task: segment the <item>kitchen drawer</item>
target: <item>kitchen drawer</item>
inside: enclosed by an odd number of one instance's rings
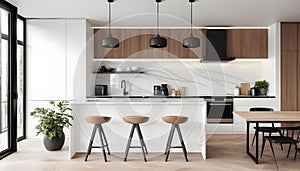
[[[237,99],[238,98],[234,99],[234,107],[237,106],[244,106],[248,107],[248,109],[252,107],[258,106],[265,107],[271,107],[275,109],[277,109],[276,107],[278,103],[278,99],[274,98],[258,99],[247,98],[241,99],[243,98]],[[235,108],[234,110],[236,110]]]
[[[214,133],[223,132],[231,132],[234,130],[232,129],[233,125],[231,124],[207,124],[206,127],[206,132]]]

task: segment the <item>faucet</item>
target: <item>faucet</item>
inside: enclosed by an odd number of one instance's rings
[[[123,95],[128,95],[128,92],[126,92],[126,82],[127,81],[123,80],[121,82],[121,88],[123,88]]]

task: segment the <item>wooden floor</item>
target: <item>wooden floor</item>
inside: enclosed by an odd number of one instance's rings
[[[26,140],[20,143],[19,144],[19,151],[0,161],[0,171],[17,171],[21,170],[28,171],[43,170],[48,171],[52,170],[59,171],[79,171],[83,170],[92,171],[100,170],[111,171],[116,171],[120,170],[125,171],[144,171],[148,170],[153,171],[165,170],[184,171],[204,170],[221,171],[236,170],[234,171],[251,170],[277,170],[268,144],[265,151],[265,152],[260,164],[255,164],[245,153],[245,135],[214,135],[207,141],[207,155],[208,159],[204,161],[200,154],[188,153],[189,162],[185,162],[184,158],[182,153],[171,153],[170,155],[169,162],[164,162],[164,155],[152,153],[148,155],[148,162],[143,162],[141,154],[130,154],[127,162],[123,162],[123,154],[113,154],[107,157],[109,160],[106,164],[103,160],[103,157],[101,153],[92,153],[89,158],[88,162],[84,162],[84,154],[77,154],[74,159],[70,160],[68,158],[68,146],[65,146],[62,151],[54,152],[48,152],[44,149],[40,140]],[[298,154],[298,158],[295,162],[293,159],[294,150],[292,150],[290,158],[286,158],[287,148],[286,146],[284,151],[281,151],[278,145],[275,145],[275,150],[276,152],[280,170],[300,170],[300,154]]]

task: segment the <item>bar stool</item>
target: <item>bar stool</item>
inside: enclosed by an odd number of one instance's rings
[[[148,153],[145,142],[144,141],[141,130],[139,124],[141,124],[147,122],[149,119],[149,117],[139,116],[125,116],[127,117],[123,117],[123,121],[127,123],[132,124],[132,126],[129,137],[128,142],[126,148],[124,160],[126,163],[128,154],[130,148],[141,148],[143,153],[144,160],[145,162],[147,161],[146,157],[146,153],[148,156]],[[131,146],[130,147],[133,136],[135,128],[137,129],[137,131],[139,138],[141,146]]]
[[[163,121],[167,123],[172,124],[171,131],[170,131],[166,147],[165,152],[166,157],[165,160],[167,163],[170,152],[170,149],[173,148],[182,148],[182,150],[183,150],[186,162],[188,162],[187,153],[185,145],[183,139],[179,126],[179,124],[185,123],[188,119],[188,117],[178,116],[166,116],[162,118]],[[181,144],[181,146],[170,146],[172,145],[172,141],[175,130],[176,129],[178,133],[178,134]]]
[[[88,155],[90,155],[92,147],[93,148],[102,148],[103,153],[105,162],[107,162],[106,152],[105,151],[105,146],[107,150],[109,155],[110,155],[110,151],[108,145],[107,140],[102,127],[102,124],[109,122],[111,119],[111,117],[103,116],[90,116],[85,118],[86,122],[93,124],[94,124],[94,126],[91,138],[90,139],[90,140],[87,152],[85,159],[86,162],[88,158]],[[93,146],[93,143],[97,129],[98,129],[99,134],[100,138],[101,146]],[[105,145],[104,143],[105,140]]]

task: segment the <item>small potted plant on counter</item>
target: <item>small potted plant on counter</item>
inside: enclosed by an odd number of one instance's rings
[[[66,127],[68,128],[73,125],[69,122],[75,118],[67,112],[73,111],[71,110],[73,109],[69,108],[69,104],[65,101],[61,101],[57,103],[54,102],[56,101],[50,101],[52,108],[37,108],[32,112],[29,114],[32,116],[39,119],[39,123],[36,127],[37,131],[37,135],[38,135],[43,132],[44,136],[43,142],[45,147],[48,151],[54,151],[59,150],[63,147],[65,139],[65,134],[64,136],[63,128]]]
[[[257,81],[255,82],[255,86],[259,88],[259,95],[267,95],[268,90],[269,86],[269,83],[265,80],[261,81]]]

